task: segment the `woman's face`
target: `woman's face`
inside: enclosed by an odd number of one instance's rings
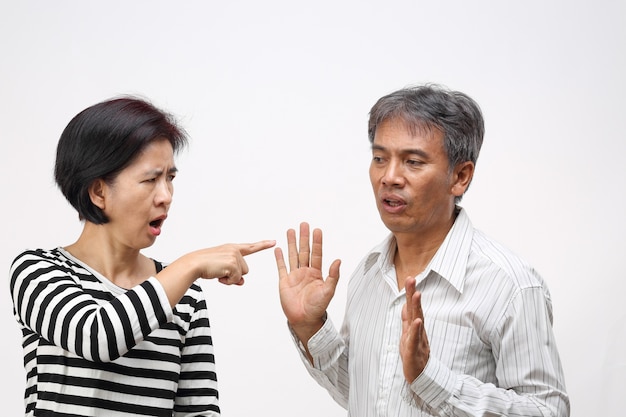
[[[173,180],[177,171],[175,166],[172,146],[167,139],[158,139],[149,144],[138,157],[111,182],[101,184],[102,209],[110,221],[104,225],[111,240],[114,244],[131,249],[142,249],[152,245],[161,232],[161,229],[171,204],[173,195]]]

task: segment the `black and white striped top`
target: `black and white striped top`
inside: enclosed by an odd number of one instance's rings
[[[59,248],[51,250],[26,250],[14,260],[10,272],[10,286],[15,316],[23,333],[24,363],[26,372],[25,415],[86,416],[215,416],[220,415],[213,348],[206,303],[200,286],[194,283],[173,310],[170,306],[167,297],[158,280],[152,277],[130,290],[120,288]]]

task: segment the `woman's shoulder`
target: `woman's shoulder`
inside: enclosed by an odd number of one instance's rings
[[[15,257],[11,265],[11,276],[19,275],[23,273],[30,275],[35,271],[41,271],[37,274],[53,270],[59,271],[65,275],[73,276],[76,275],[83,275],[87,276],[92,275],[84,267],[77,262],[61,247],[55,247],[57,248],[47,249],[38,248],[25,250]]]
[[[57,262],[60,260],[65,260],[67,259],[64,254],[60,247],[50,249],[36,248],[29,248],[24,250],[15,257],[12,264],[21,263],[32,261],[46,261]]]
[[[75,276],[81,272],[79,268],[69,259],[66,256],[61,248],[45,249],[37,248],[23,250],[20,254],[15,257],[11,265],[10,272],[10,284],[12,289],[20,287],[24,285],[34,285],[43,280],[57,279],[60,277],[70,277]]]

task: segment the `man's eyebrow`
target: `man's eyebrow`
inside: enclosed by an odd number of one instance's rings
[[[417,155],[421,157],[426,158],[429,156],[426,152],[420,149],[408,148],[406,149],[402,149],[401,152],[403,154],[412,154]],[[380,145],[374,144],[373,143],[371,147],[372,151],[377,151],[386,152],[389,150],[385,147]]]

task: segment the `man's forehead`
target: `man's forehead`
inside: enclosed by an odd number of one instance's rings
[[[408,121],[402,118],[397,117],[383,120],[377,127],[372,145],[374,145],[380,137],[381,130],[387,135],[390,135],[390,132],[394,132],[398,134],[405,134],[416,139],[443,140],[443,132],[438,127],[426,124],[425,122],[416,122]]]

